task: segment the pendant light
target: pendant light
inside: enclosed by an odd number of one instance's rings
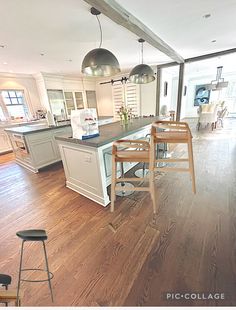
[[[142,63],[134,67],[131,71],[129,77],[130,82],[137,84],[144,84],[149,83],[155,80],[154,72],[153,71],[151,67],[145,64],[143,64],[143,44],[145,41],[145,40],[140,38],[138,41],[141,45]]]
[[[95,15],[97,19],[99,25],[100,31],[100,43],[99,48],[94,49],[89,52],[85,57],[82,63],[82,73],[83,73],[89,76],[111,76],[116,74],[120,72],[120,66],[118,61],[116,57],[109,50],[101,48],[102,42],[102,30],[100,21],[98,17],[98,16],[102,13],[93,7],[92,7],[90,11],[92,15]]]
[[[221,77],[222,73],[223,66],[221,66],[217,67],[217,69],[216,80],[211,81],[211,83],[206,85],[206,89],[209,90],[215,91],[217,90],[221,90],[223,88],[228,87],[228,83],[230,82],[226,82],[225,83],[224,78]]]

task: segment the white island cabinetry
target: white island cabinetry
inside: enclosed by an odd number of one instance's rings
[[[132,140],[145,138],[145,137],[150,131],[151,123],[159,118],[156,117],[150,117],[146,118],[133,119],[127,126],[123,126],[118,122],[104,125],[99,128],[101,136],[86,140],[78,140],[65,135],[56,137],[60,148],[61,156],[66,177],[66,186],[71,189],[81,194],[103,206],[107,206],[110,201],[107,191],[107,187],[111,184],[111,151],[113,141],[120,139],[132,139]],[[125,172],[131,169],[136,163],[124,163],[124,170]]]
[[[55,139],[55,135],[67,134],[71,134],[71,126],[65,126],[50,128],[52,127],[44,128],[34,128],[31,126],[23,126],[6,130],[11,141],[11,142],[15,156],[16,162],[28,169],[36,173],[40,170],[39,169],[59,161],[61,160],[60,154],[57,143]]]
[[[0,154],[2,154],[12,151],[12,147],[9,138],[8,140],[8,136],[4,130],[4,128],[0,128]]]

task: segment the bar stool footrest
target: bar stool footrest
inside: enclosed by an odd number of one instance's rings
[[[46,279],[40,280],[34,280],[22,279],[19,281],[26,282],[46,282],[50,280],[54,277],[53,273],[49,271],[49,273],[50,277]],[[21,271],[40,271],[48,273],[47,272],[47,270],[38,268],[29,268],[25,269],[21,269]]]

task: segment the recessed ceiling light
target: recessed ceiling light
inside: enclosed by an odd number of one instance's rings
[[[44,56],[45,54],[44,53],[40,53],[40,56]]]
[[[3,62],[4,66],[5,65],[9,64],[7,62]]]
[[[207,18],[211,17],[211,14],[208,13],[208,14],[203,15],[203,18]]]
[[[210,42],[214,43],[216,42],[216,41],[215,39]]]

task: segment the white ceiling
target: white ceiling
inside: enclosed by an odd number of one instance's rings
[[[1,22],[0,33],[0,45],[5,45],[5,48],[0,48],[0,72],[28,73],[32,74],[40,72],[80,75],[82,59],[89,50],[98,47],[99,42],[99,30],[96,18],[89,13],[90,7],[82,0],[0,0],[0,18]],[[200,0],[196,1],[182,0],[116,0],[124,7],[143,22],[180,54],[185,58],[231,48],[236,47],[236,0]],[[120,26],[114,23],[105,16],[100,16],[104,38],[102,47],[109,49],[115,54],[119,61],[122,69],[126,71],[140,61],[140,48],[136,36]],[[144,48],[144,61],[149,64],[158,64],[172,61],[167,56],[145,43]],[[208,13],[212,14],[210,18],[205,19],[201,16]],[[218,40],[214,44],[210,41],[214,39]]]
[[[183,57],[187,58],[204,54],[236,47],[236,0],[116,0],[119,4],[123,6],[140,20],[155,33],[159,35],[160,37]],[[202,18],[206,14],[211,14],[211,18]],[[217,40],[213,44],[211,40]]]

